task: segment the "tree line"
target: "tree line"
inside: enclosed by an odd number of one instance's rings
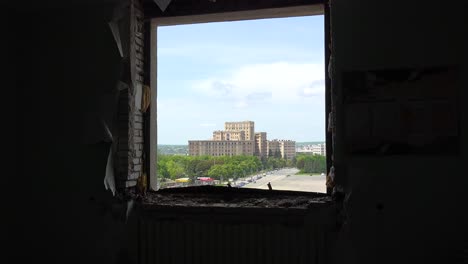
[[[324,156],[319,155],[303,154],[298,154],[293,160],[296,167],[303,173],[321,173],[326,171],[326,157]]]
[[[157,168],[158,172],[158,177],[168,179],[174,179],[187,177],[193,180],[199,177],[209,177],[219,180],[226,180],[231,177],[235,179],[247,176],[265,170],[269,170],[287,167],[296,167],[304,173],[320,173],[326,171],[326,160],[324,156],[312,155],[306,155],[300,154],[291,160],[284,159],[274,153],[271,156],[259,158],[255,156],[247,156],[243,155],[235,156],[196,156],[168,155],[158,154]]]
[[[268,170],[292,166],[292,162],[278,157],[269,157],[259,158],[255,156],[247,156],[243,155],[235,156],[194,156],[168,155],[158,154],[157,166],[158,172],[158,177],[175,180],[174,179],[187,177],[193,180],[199,177],[210,177],[218,180],[232,178],[241,178],[264,170]]]

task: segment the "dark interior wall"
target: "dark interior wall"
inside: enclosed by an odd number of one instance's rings
[[[337,181],[345,186],[350,196],[348,206],[348,223],[343,232],[348,240],[343,258],[354,263],[423,263],[428,260],[437,263],[452,263],[463,246],[457,242],[467,235],[467,217],[465,188],[468,184],[467,174],[464,169],[467,159],[467,118],[465,114],[468,106],[462,102],[467,100],[468,71],[466,17],[468,10],[463,2],[452,2],[448,5],[438,1],[354,1],[334,0],[332,4],[332,29],[334,64],[334,83],[340,97],[337,112]],[[341,78],[346,71],[456,65],[460,70],[460,80],[457,86],[460,93],[460,152],[454,155],[400,155],[382,156],[378,155],[364,156],[345,153],[346,141],[344,135],[345,111],[342,96],[351,85]],[[438,87],[441,92],[447,87]]]
[[[10,230],[12,240],[16,240],[18,248],[28,248],[28,252],[13,253],[16,258],[29,257],[36,260],[43,259],[50,263],[112,263],[124,254],[120,249],[124,246],[127,228],[124,223],[126,204],[117,202],[109,191],[105,191],[103,182],[110,144],[105,142],[104,131],[98,120],[102,117],[107,121],[111,121],[115,86],[120,74],[120,55],[107,22],[112,18],[112,5],[82,4],[64,7],[20,8],[10,10],[14,20],[10,28],[14,35],[12,44],[15,60],[17,88],[17,99],[15,107],[17,114],[17,136],[20,148],[17,158],[17,167],[25,177],[19,179],[21,186],[15,194],[20,202],[15,211],[21,213],[20,227]]]
[[[17,258],[26,257],[36,260],[45,258],[51,263],[111,263],[124,254],[119,252],[128,234],[122,220],[125,204],[113,204],[110,192],[104,190],[103,181],[109,145],[99,141],[102,137],[97,115],[104,104],[100,103],[113,89],[120,72],[118,51],[107,24],[113,10],[108,6],[81,6],[54,9],[8,10],[8,31],[12,44],[4,48],[14,70],[7,72],[16,84],[16,139],[18,149],[15,168],[22,177],[15,177],[15,185],[9,185],[10,200],[19,201],[10,209],[23,217],[13,220],[18,224],[9,226],[8,242],[24,250],[9,252]],[[443,263],[461,246],[456,241],[466,235],[466,199],[463,194],[468,182],[464,168],[467,150],[465,105],[461,104],[461,153],[453,156],[405,156],[363,157],[344,155],[342,135],[337,136],[337,172],[343,172],[336,181],[345,185],[351,196],[347,207],[349,214],[337,255],[341,263],[390,263],[436,261]],[[466,9],[462,1],[444,4],[439,1],[353,1],[335,0],[332,9],[333,48],[336,86],[342,91],[347,88],[340,77],[343,72],[358,69],[393,68],[430,65],[460,65],[462,79],[460,83],[461,101],[467,98],[467,74]],[[342,108],[338,108],[338,127],[343,120]]]

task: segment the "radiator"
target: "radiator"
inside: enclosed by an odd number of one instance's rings
[[[190,208],[178,207],[142,209],[138,225],[139,233],[139,264],[166,263],[221,264],[239,263],[254,264],[305,263],[310,264],[329,263],[329,242],[334,233],[335,223],[335,209],[331,203],[324,203],[305,209],[253,208]]]

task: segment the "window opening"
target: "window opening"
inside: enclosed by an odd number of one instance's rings
[[[156,32],[157,40],[152,43],[157,46],[157,114],[158,118],[156,175],[159,188],[201,185],[213,185],[267,189],[269,183],[276,190],[326,192],[325,181],[326,166],[325,127],[325,86],[324,21],[323,15],[295,17],[165,26],[154,26],[152,30]]]

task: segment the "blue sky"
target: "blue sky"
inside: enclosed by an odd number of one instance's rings
[[[210,139],[213,130],[222,130],[226,121],[255,121],[255,131],[267,132],[268,139],[291,139],[299,142],[308,141],[324,141],[325,134],[324,91],[324,46],[323,16],[270,19],[158,27],[158,144],[188,144],[187,140],[198,140]]]

